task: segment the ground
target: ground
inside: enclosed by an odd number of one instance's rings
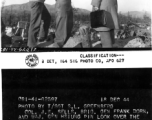
[[[93,32],[96,34],[94,37],[94,34],[92,38],[91,34],[93,33],[89,31],[91,30],[86,26],[81,26],[78,31],[70,38],[69,39],[66,44],[65,44],[63,48],[90,48],[92,45],[92,48],[102,48],[102,43],[98,38],[97,40],[97,33]],[[116,39],[116,41],[114,45],[114,48],[123,48],[129,44],[128,46],[131,46],[133,49],[135,44],[135,48],[139,47],[140,49],[141,45],[137,46],[139,45],[136,44],[142,44],[142,47],[151,47],[152,42],[151,41],[151,30],[143,29],[139,29],[139,27],[136,31],[136,33],[137,35],[133,37],[131,36],[128,37],[124,39]],[[25,41],[22,40],[22,37],[18,36],[11,36],[14,34],[10,34],[10,33],[8,34],[3,36],[2,39],[2,47],[26,47],[27,45],[27,40]],[[39,43],[37,47],[46,48],[50,48],[54,47],[52,45],[53,41],[53,37],[49,37],[51,38],[50,41],[43,42]],[[135,38],[139,38],[140,36],[141,41],[135,41]],[[134,45],[130,45],[133,43]],[[134,42],[130,42],[133,41],[134,39]],[[11,37],[8,37],[9,36]],[[143,43],[140,43],[141,42]]]

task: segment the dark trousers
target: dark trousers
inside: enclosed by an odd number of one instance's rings
[[[67,41],[71,35],[72,30],[73,26],[73,13],[72,8],[71,10],[63,12],[64,11],[60,12],[57,12],[56,23],[56,29],[54,42],[60,47],[63,47],[64,45]]]
[[[46,34],[42,36],[45,36],[46,39],[48,32],[48,30],[50,25],[51,17],[47,9],[44,4],[45,3],[37,2],[30,2],[31,10],[31,17],[29,30],[28,41],[28,47],[36,47],[37,43],[37,40],[38,34],[42,34],[38,32],[42,32],[43,31],[43,34]],[[42,28],[41,23],[42,19],[44,23],[43,28]],[[43,30],[40,30],[40,28],[43,29]]]

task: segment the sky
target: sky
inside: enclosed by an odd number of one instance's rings
[[[151,11],[152,6],[151,2],[152,0],[118,0],[119,9],[118,10],[122,12],[135,11]],[[72,0],[72,4],[74,7],[83,8],[89,10],[91,10],[91,0]],[[28,2],[28,0],[9,0],[5,0],[6,1],[5,4],[5,5],[16,4],[20,4]],[[54,4],[55,2],[55,0],[46,0],[45,3],[50,4]],[[4,1],[2,0],[0,0],[2,1]]]

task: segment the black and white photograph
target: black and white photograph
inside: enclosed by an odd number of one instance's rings
[[[152,59],[151,12],[152,4],[151,0],[1,0],[1,24],[0,45],[1,49],[0,56],[0,87],[0,120],[152,120]]]
[[[132,1],[124,0],[2,0],[1,15],[1,43],[2,48],[53,48],[125,48],[151,48],[152,41],[151,40],[151,0],[130,0]]]

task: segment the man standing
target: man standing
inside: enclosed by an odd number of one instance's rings
[[[104,10],[106,13],[106,18],[107,26],[105,27],[99,27],[94,29],[100,33],[100,36],[102,44],[102,48],[112,48],[114,43],[115,43],[115,39],[114,36],[115,36],[114,32],[117,33],[118,33],[119,29],[119,25],[118,12],[118,5],[117,0],[92,0],[92,3],[91,3],[93,7],[92,11],[93,9],[93,11],[98,10]]]
[[[73,26],[73,10],[71,4],[71,0],[56,0],[56,6],[55,4],[56,12],[56,29],[54,42],[56,43],[53,43],[57,46],[61,47],[62,48],[69,38],[71,34]]]
[[[49,27],[50,25],[51,17],[47,9],[44,4],[44,1],[46,0],[29,0],[29,1],[31,8],[31,18],[29,31],[28,42],[28,47],[36,47],[37,45],[38,39],[37,41],[38,35],[40,31],[41,22],[43,21],[44,23],[43,27],[44,31],[44,35],[45,34],[43,39],[46,39],[48,32]]]

